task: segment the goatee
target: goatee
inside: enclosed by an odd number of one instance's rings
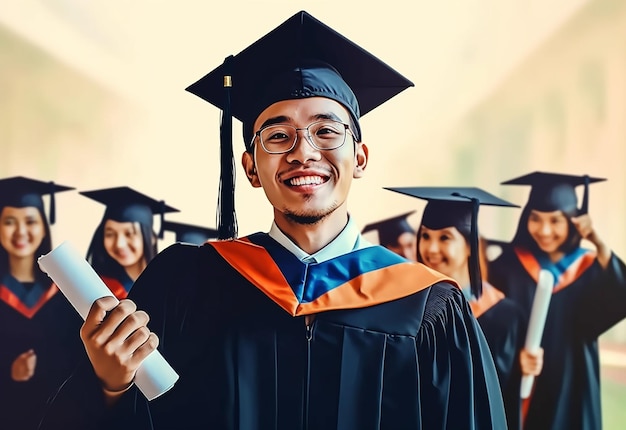
[[[292,213],[285,213],[286,217],[293,222],[297,224],[306,225],[313,225],[320,222],[322,220],[327,216],[327,214],[303,215],[296,214]]]

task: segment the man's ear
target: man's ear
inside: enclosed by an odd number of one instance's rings
[[[353,178],[359,178],[363,176],[368,160],[368,147],[361,142],[357,142],[355,148],[355,159],[356,161],[354,169]]]
[[[249,181],[253,187],[261,187],[261,184],[259,180],[254,160],[253,154],[245,150],[242,155],[242,165]]]

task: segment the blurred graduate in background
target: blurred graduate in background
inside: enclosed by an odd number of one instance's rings
[[[379,244],[396,253],[412,261],[416,261],[416,232],[406,219],[416,211],[412,211],[391,218],[371,223],[366,225],[360,233],[364,234],[375,230],[378,234],[378,240]]]
[[[213,239],[218,237],[218,229],[184,223],[169,221],[167,220],[163,222],[163,230],[173,232],[175,233],[175,241],[177,242],[201,245],[209,239]]]
[[[87,260],[118,299],[126,298],[134,282],[145,268],[158,252],[157,239],[163,236],[163,218],[165,213],[180,211],[167,205],[162,201],[156,200],[129,187],[125,186],[87,191],[82,191],[79,193],[107,206],[102,219],[94,233],[87,254]],[[161,225],[158,235],[154,229],[154,215],[161,215]]]
[[[535,375],[541,372],[543,351],[533,355],[524,349],[526,320],[519,306],[486,281],[487,267],[484,243],[478,231],[478,211],[480,205],[518,207],[479,188],[463,187],[406,187],[386,189],[428,201],[417,233],[417,260],[459,282],[472,310],[482,329],[489,345],[496,367],[504,400],[509,430],[519,430],[521,426],[521,411],[520,386],[522,374]]]
[[[33,430],[37,428],[45,404],[48,398],[70,373],[83,349],[78,332],[83,321],[45,273],[39,269],[36,259],[52,250],[50,226],[46,215],[42,196],[49,195],[50,224],[55,222],[55,193],[70,190],[74,188],[17,176],[0,180],[0,428],[14,430]]]
[[[588,185],[605,179],[553,173],[535,172],[506,182],[502,184],[531,186],[529,198],[521,214],[516,233],[511,243],[503,247],[502,254],[489,265],[489,281],[504,292],[506,296],[517,303],[527,318],[531,310],[540,269],[550,270],[554,277],[554,286],[541,344],[545,352],[543,372],[537,378],[527,405],[524,423],[525,429],[572,429],[589,430],[602,429],[601,414],[598,337],[626,317],[626,267],[599,236],[588,213]],[[575,187],[584,185],[582,204],[579,209]],[[596,249],[592,250],[581,247],[582,238],[588,240]]]

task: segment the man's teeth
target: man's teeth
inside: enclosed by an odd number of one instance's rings
[[[297,186],[319,184],[323,183],[323,181],[322,177],[318,176],[306,176],[304,177],[299,177],[291,178],[289,181],[290,185]]]

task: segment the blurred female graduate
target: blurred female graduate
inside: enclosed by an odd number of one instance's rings
[[[503,183],[510,185],[531,185],[530,196],[522,212],[514,238],[498,258],[491,263],[489,271],[491,283],[500,289],[520,306],[527,317],[531,310],[540,269],[550,270],[554,277],[554,286],[541,343],[544,350],[544,367],[541,375],[536,378],[534,387],[525,407],[524,429],[598,430],[602,428],[601,415],[598,337],[626,317],[626,266],[610,249],[598,235],[587,212],[588,200],[588,185],[603,179],[553,173],[535,172]],[[584,184],[583,202],[579,209],[575,188]],[[595,245],[595,251],[580,247],[583,238]]]
[[[126,186],[88,191],[81,191],[80,194],[104,204],[106,209],[102,218],[93,235],[87,254],[87,260],[118,299],[125,298],[137,278],[157,253],[157,237],[162,237],[163,227],[163,214],[167,212],[178,212],[178,210],[168,206],[162,201],[158,201],[131,188]],[[158,236],[154,229],[154,222],[153,217],[157,214],[161,215],[161,228]]]
[[[58,289],[37,265],[37,258],[51,251],[52,245],[50,227],[44,210],[43,195],[50,195],[50,223],[54,223],[55,213],[54,193],[74,189],[68,187],[18,176],[0,180],[0,428],[13,430],[36,429],[46,402],[56,389],[71,372],[83,348],[78,333],[82,320]]]
[[[458,281],[465,296],[487,339],[497,370],[506,410],[508,430],[517,430],[521,429],[521,411],[520,384],[522,375],[539,375],[542,365],[542,351],[532,354],[524,349],[524,339],[527,322],[518,305],[485,280],[487,276],[487,262],[482,239],[478,231],[478,210],[480,205],[511,207],[516,206],[481,189],[473,187],[402,187],[386,189],[428,201],[417,233],[417,260]]]

